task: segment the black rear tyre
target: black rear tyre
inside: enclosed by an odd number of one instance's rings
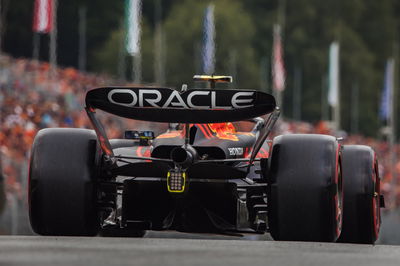
[[[380,215],[380,181],[376,156],[374,151],[370,147],[361,145],[344,145],[342,153],[344,195],[344,206],[343,229],[339,241],[347,243],[358,243],[373,244],[378,238],[381,220]]]
[[[41,130],[37,135],[33,144],[30,163],[29,182],[29,210],[31,226],[36,233],[42,235],[57,235],[92,236],[97,234],[99,229],[99,221],[96,206],[96,193],[94,181],[96,166],[96,136],[93,130],[79,129],[55,128]]]
[[[274,139],[273,143],[268,176],[269,180],[268,193],[268,220],[271,236],[276,240],[299,241],[322,241],[331,242],[336,241],[341,232],[342,216],[342,192],[340,166],[340,147],[336,139],[331,136],[306,134],[296,134],[279,136]]]

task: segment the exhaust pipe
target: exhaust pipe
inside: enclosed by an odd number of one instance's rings
[[[192,146],[188,145],[183,145],[185,146],[174,148],[171,152],[170,157],[174,162],[176,164],[184,168],[188,167],[189,166],[194,163],[198,156],[197,152]]]

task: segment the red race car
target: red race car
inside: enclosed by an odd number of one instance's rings
[[[76,235],[80,236],[109,235],[142,236],[146,230],[171,230],[223,234],[263,234],[269,232],[275,240],[317,241],[367,243],[374,243],[378,236],[380,224],[380,209],[383,205],[379,187],[379,178],[375,153],[370,147],[361,145],[341,145],[335,137],[326,135],[304,134],[280,135],[271,140],[267,139],[280,114],[272,95],[253,90],[219,90],[214,88],[216,82],[230,81],[231,77],[195,76],[197,80],[210,81],[211,88],[179,91],[167,88],[104,87],[89,91],[86,96],[86,110],[95,130],[58,128],[41,130],[36,137],[32,149],[29,178],[29,195],[30,219],[33,230],[40,235]],[[169,123],[169,131],[157,136],[151,131],[126,130],[124,139],[108,139],[102,125],[95,115],[96,108],[129,119]]]

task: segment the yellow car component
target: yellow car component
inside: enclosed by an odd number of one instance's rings
[[[195,75],[193,78],[194,81],[206,81],[215,83],[220,82],[228,83],[232,83],[233,79],[231,76],[223,76],[205,75]]]
[[[185,191],[186,181],[186,172],[184,172],[173,170],[174,171],[169,171],[167,175],[167,187],[169,192],[174,193],[182,193]]]

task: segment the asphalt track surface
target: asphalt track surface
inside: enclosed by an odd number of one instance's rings
[[[275,241],[238,240],[234,238],[206,236],[202,236],[195,239],[182,239],[182,235],[173,234],[169,236],[150,235],[144,238],[105,238],[99,237],[89,238],[65,237],[13,236],[0,236],[0,265],[80,265],[84,266],[97,265],[144,265],[148,266],[153,265],[161,266],[174,265],[227,265],[231,266],[270,265],[288,266],[299,265],[309,266],[316,265],[330,266],[334,265],[347,266],[357,265],[368,266],[400,265],[400,246],[368,245],[360,245],[329,243],[273,242]]]

